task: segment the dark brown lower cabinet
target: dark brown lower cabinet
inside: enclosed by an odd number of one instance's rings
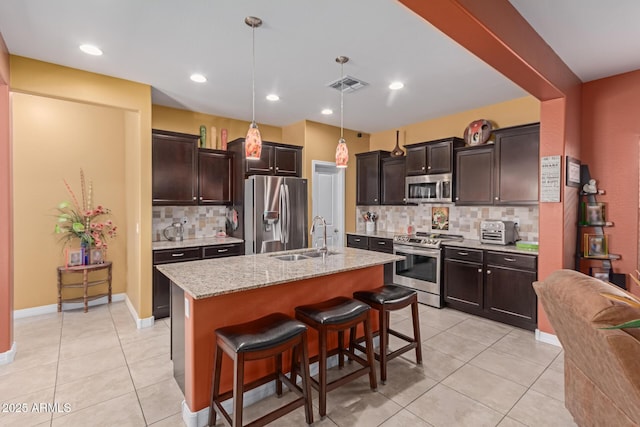
[[[473,314],[529,330],[534,330],[537,326],[537,298],[531,284],[537,279],[537,256],[505,252],[459,248],[445,248],[444,271],[444,293],[447,306]]]
[[[152,307],[154,319],[158,319],[170,316],[171,309],[170,305],[171,293],[171,284],[168,278],[157,270],[156,265],[169,263],[189,261],[212,258],[219,258],[244,254],[244,247],[242,243],[235,243],[231,244],[216,245],[201,247],[194,247],[177,249],[157,250],[153,251],[153,288],[152,292],[153,296]]]
[[[366,236],[355,234],[347,234],[347,247],[351,247],[359,249],[369,250],[393,254],[393,239],[370,236]],[[395,265],[394,263],[384,264],[384,283],[388,284],[393,282],[393,273]]]

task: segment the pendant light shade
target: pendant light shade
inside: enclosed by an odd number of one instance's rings
[[[255,120],[255,28],[262,26],[262,20],[259,18],[251,16],[245,18],[245,24],[252,27],[252,120],[245,139],[245,157],[249,160],[259,160],[261,156],[262,142],[261,135]]]
[[[404,156],[404,152],[399,146],[399,130],[397,130],[396,133],[396,144],[394,148],[390,153],[391,157],[400,157]]]
[[[340,114],[340,138],[337,145],[335,154],[336,166],[338,168],[347,168],[349,156],[348,151],[347,145],[343,135],[343,115],[344,107],[343,103],[344,91],[344,73],[343,69],[344,63],[348,62],[349,58],[345,56],[340,56],[335,59],[341,66],[341,86],[340,91],[341,95]]]

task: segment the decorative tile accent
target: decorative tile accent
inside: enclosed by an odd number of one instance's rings
[[[180,221],[183,217],[187,217],[187,223],[184,227],[184,239],[189,239],[209,237],[214,237],[219,230],[225,231],[227,207],[223,206],[153,206],[152,215],[153,220],[152,227],[152,237],[154,241],[166,240],[163,235],[163,230],[175,222]]]
[[[376,213],[378,217],[376,227],[378,231],[394,233],[407,233],[408,226],[412,225],[416,231],[429,233],[438,231],[432,231],[432,208],[445,207],[449,209],[449,233],[462,235],[466,239],[479,239],[479,232],[480,222],[484,219],[498,219],[515,221],[519,223],[519,234],[521,240],[538,241],[539,237],[539,211],[538,206],[509,207],[491,206],[462,206],[438,204],[425,204],[416,206],[356,206],[356,232],[365,232],[365,225],[362,216],[367,211]]]

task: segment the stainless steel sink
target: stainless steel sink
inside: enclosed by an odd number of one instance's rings
[[[305,255],[301,254],[287,254],[283,255],[273,256],[277,259],[284,261],[295,261],[299,260],[308,259],[309,258]]]
[[[334,251],[328,251],[326,252],[315,250],[316,249],[308,251],[302,253],[306,257],[314,258],[318,257],[322,257],[324,255],[328,256],[333,255],[339,253]]]

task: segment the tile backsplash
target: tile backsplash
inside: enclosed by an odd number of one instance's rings
[[[480,221],[484,219],[496,219],[517,221],[519,225],[518,231],[521,240],[538,241],[539,233],[539,213],[538,206],[509,207],[491,206],[459,206],[444,204],[426,204],[415,206],[356,206],[356,232],[365,232],[365,222],[362,215],[367,212],[377,213],[376,230],[394,233],[407,233],[408,226],[413,226],[417,232],[426,232],[459,234],[468,239],[479,239],[479,233]],[[431,222],[432,218],[432,207],[449,207],[449,231],[433,230]]]
[[[163,235],[163,230],[175,222],[180,221],[183,217],[187,217],[187,222],[184,226],[184,238],[187,239],[209,237],[213,237],[220,230],[225,231],[227,208],[226,206],[153,206],[152,214],[153,216],[152,225],[153,241],[166,240]]]

